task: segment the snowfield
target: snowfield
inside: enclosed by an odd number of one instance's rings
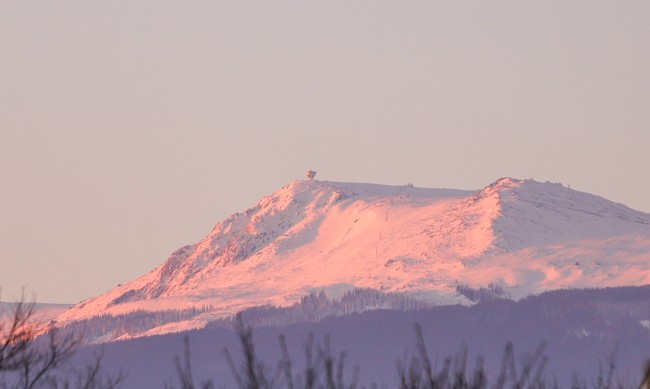
[[[503,178],[477,192],[469,191],[318,181],[294,181],[244,212],[235,214],[217,224],[207,236],[195,244],[180,248],[160,266],[141,277],[79,304],[59,315],[56,321],[62,324],[103,314],[120,315],[138,310],[155,311],[201,308],[204,312],[192,318],[152,329],[146,334],[159,334],[203,327],[209,320],[228,316],[248,307],[266,304],[285,306],[296,302],[309,292],[324,290],[330,297],[358,287],[403,293],[437,304],[470,304],[469,300],[455,292],[458,284],[479,288],[492,284],[500,286],[514,299],[554,289],[650,284],[650,215],[590,194],[579,192],[558,184]]]

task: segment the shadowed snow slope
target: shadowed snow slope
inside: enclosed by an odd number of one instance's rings
[[[233,215],[216,225],[210,234],[196,244],[180,248],[163,264],[144,276],[75,306],[58,317],[59,322],[89,318],[102,313],[119,314],[140,310],[158,310],[202,308],[205,312],[192,319],[160,330],[164,332],[201,327],[207,320],[232,314],[246,307],[265,304],[288,305],[311,291],[322,290],[334,296],[358,286],[403,293],[437,303],[468,303],[454,291],[458,283],[480,288],[492,283],[502,286],[514,298],[553,289],[572,287],[639,285],[650,283],[650,216],[596,196],[572,190],[557,184],[503,178],[478,192],[454,190],[313,181],[293,182],[244,212]]]

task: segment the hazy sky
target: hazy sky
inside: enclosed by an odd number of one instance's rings
[[[4,301],[18,295],[23,284],[43,302],[75,302],[101,293],[160,265],[177,247],[198,241],[228,214],[244,210],[314,167],[320,179],[479,190],[502,175],[560,182],[646,212],[650,211],[650,5],[648,1],[281,1],[155,1],[0,1],[0,284]]]

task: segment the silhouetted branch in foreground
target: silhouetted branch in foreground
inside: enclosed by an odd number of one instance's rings
[[[104,375],[101,370],[101,355],[82,370],[65,371],[71,357],[77,350],[81,343],[81,336],[69,332],[64,333],[53,327],[44,330],[40,328],[38,322],[34,320],[35,304],[26,302],[24,291],[19,301],[10,305],[10,309],[0,310],[0,388],[7,389],[34,389],[44,387],[70,389],[114,389],[119,387],[125,378],[121,373],[114,377]]]
[[[650,389],[650,360],[648,360],[647,362],[646,360],[645,371],[643,377],[639,386],[639,389]]]
[[[174,358],[175,365],[181,389],[195,389],[196,387],[194,383],[191,366],[189,337],[186,335],[183,339],[183,361],[177,354]],[[212,389],[214,386],[212,380],[209,380],[200,384],[200,388],[205,389]],[[172,389],[176,387],[171,384],[165,385],[165,389]]]
[[[102,367],[103,352],[95,356],[93,361],[88,363],[80,370],[73,368],[70,373],[61,378],[57,377],[50,377],[49,386],[52,389],[116,389],[121,387],[126,378],[126,374],[120,373],[114,376],[104,374]]]
[[[445,358],[441,369],[437,372],[431,362],[420,324],[415,324],[417,355],[409,359],[405,357],[397,362],[397,373],[400,389],[484,389],[488,388],[487,375],[484,369],[484,358],[479,355],[476,360],[474,370],[469,372],[467,363],[468,351],[464,345],[454,358],[450,357]],[[493,389],[541,389],[547,386],[543,378],[543,371],[548,360],[545,354],[546,343],[542,342],[537,349],[529,358],[525,359],[521,370],[518,374],[512,343],[508,342],[503,353],[501,368]]]
[[[271,370],[262,362],[258,360],[253,343],[252,327],[244,325],[242,317],[237,315],[235,326],[240,343],[243,359],[239,369],[236,365],[229,350],[225,348],[224,353],[238,388],[243,389],[268,389],[279,386],[291,389],[312,389],[316,388],[337,389],[356,389],[360,369],[354,368],[352,379],[349,384],[345,384],[345,366],[346,354],[342,352],[336,355],[332,352],[330,338],[326,337],[323,345],[314,345],[314,338],[311,334],[304,346],[305,366],[303,374],[294,374],[293,368],[294,366],[289,355],[285,337],[281,335],[279,340],[281,357],[275,370]]]
[[[534,352],[519,359],[518,364],[512,343],[508,342],[504,349],[499,370],[493,385],[489,384],[483,356],[478,355],[472,371],[468,365],[468,348],[464,345],[456,355],[444,358],[440,366],[430,358],[421,326],[416,323],[415,328],[417,354],[397,360],[397,381],[399,389],[558,389],[557,381],[548,381],[543,375],[548,361],[545,342],[541,342]],[[304,370],[300,373],[295,373],[295,365],[290,356],[285,335],[280,335],[280,358],[275,369],[270,369],[258,358],[254,345],[252,327],[245,325],[241,316],[236,316],[235,327],[241,348],[242,359],[238,366],[228,348],[223,350],[238,389],[268,389],[277,388],[300,389],[356,389],[359,377],[359,369],[355,367],[350,382],[345,382],[345,372],[346,352],[341,352],[336,354],[332,352],[330,338],[326,336],[322,345],[315,344],[313,334],[309,335],[308,339],[303,346],[304,356]],[[608,368],[605,373],[601,367],[599,376],[591,386],[576,379],[570,389],[650,389],[650,360],[639,388],[614,382],[615,360],[613,353],[608,362]],[[182,389],[193,389],[189,352],[189,344],[186,338],[184,363],[177,356],[176,363]],[[201,387],[207,389],[214,387],[210,381]]]

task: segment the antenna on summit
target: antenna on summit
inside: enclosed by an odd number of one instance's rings
[[[313,180],[314,179],[316,175],[316,171],[309,169],[311,170],[306,171],[306,175],[309,180]]]

